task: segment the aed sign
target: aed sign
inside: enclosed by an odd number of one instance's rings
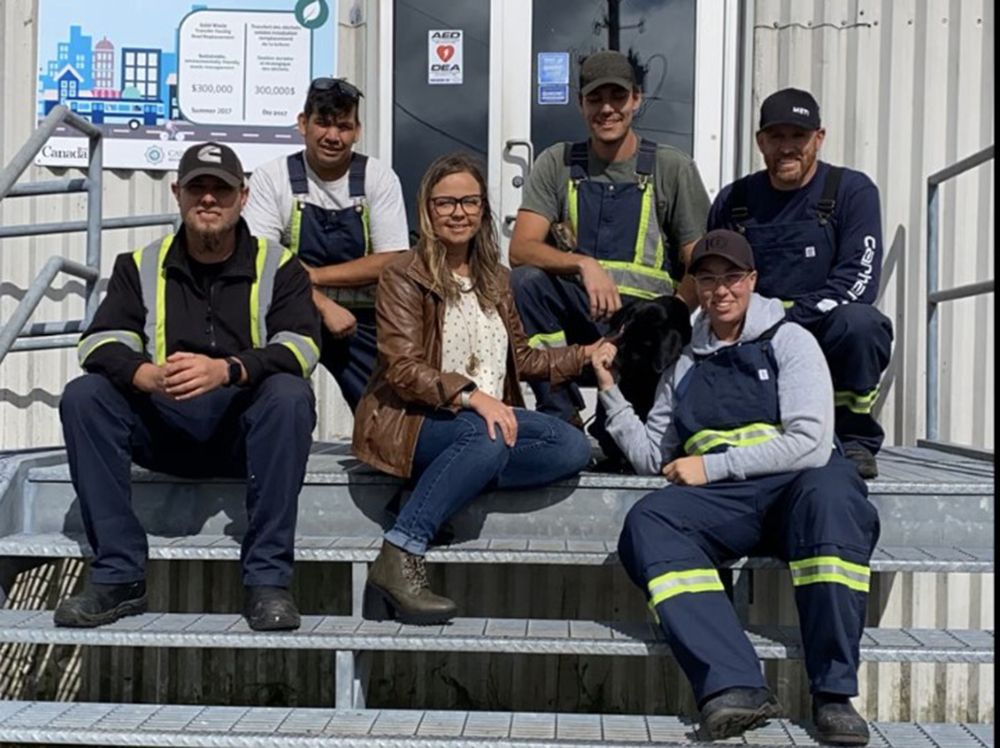
[[[459,85],[463,83],[463,30],[428,30],[428,85]]]

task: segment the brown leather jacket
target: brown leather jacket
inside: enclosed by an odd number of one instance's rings
[[[440,371],[445,302],[437,292],[422,256],[416,252],[406,252],[384,269],[379,279],[376,303],[378,361],[366,390],[356,410],[352,444],[352,453],[368,464],[396,476],[409,477],[417,440],[425,413],[435,409],[459,410],[456,395],[474,382],[460,373]],[[558,383],[579,375],[586,362],[582,347],[574,346],[552,350],[530,349],[509,287],[509,271],[504,271],[508,282],[498,308],[510,339],[503,401],[512,406],[524,406],[518,383],[519,379],[547,380]]]

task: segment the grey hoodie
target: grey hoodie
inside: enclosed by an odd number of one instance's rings
[[[732,479],[740,480],[757,476],[824,466],[830,458],[834,437],[834,408],[832,383],[825,359],[814,337],[797,323],[787,322],[779,327],[771,342],[778,370],[778,392],[782,435],[767,442],[703,456],[708,482]],[[694,355],[705,355],[731,344],[717,340],[712,332],[707,315],[699,311],[694,322],[691,344],[685,348],[676,364],[665,372],[660,380],[654,404],[644,425],[616,386],[600,393],[599,397],[607,412],[607,429],[639,474],[659,474],[666,463],[683,455],[672,415],[675,407],[675,388],[694,363]],[[785,316],[781,301],[752,294],[739,342],[753,341]]]

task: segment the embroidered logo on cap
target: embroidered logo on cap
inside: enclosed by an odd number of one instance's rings
[[[217,145],[209,144],[201,148],[198,152],[198,159],[204,162],[217,163],[221,164],[222,161],[221,150]]]

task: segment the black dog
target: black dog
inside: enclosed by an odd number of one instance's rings
[[[657,386],[663,373],[679,359],[682,350],[691,340],[690,312],[684,302],[673,296],[661,296],[654,299],[634,302],[615,313],[608,322],[609,338],[619,347],[612,368],[617,372],[619,389],[641,419],[645,420],[654,402]],[[601,435],[598,439],[607,459],[598,464],[597,469],[606,472],[632,472],[628,462],[609,436]]]

